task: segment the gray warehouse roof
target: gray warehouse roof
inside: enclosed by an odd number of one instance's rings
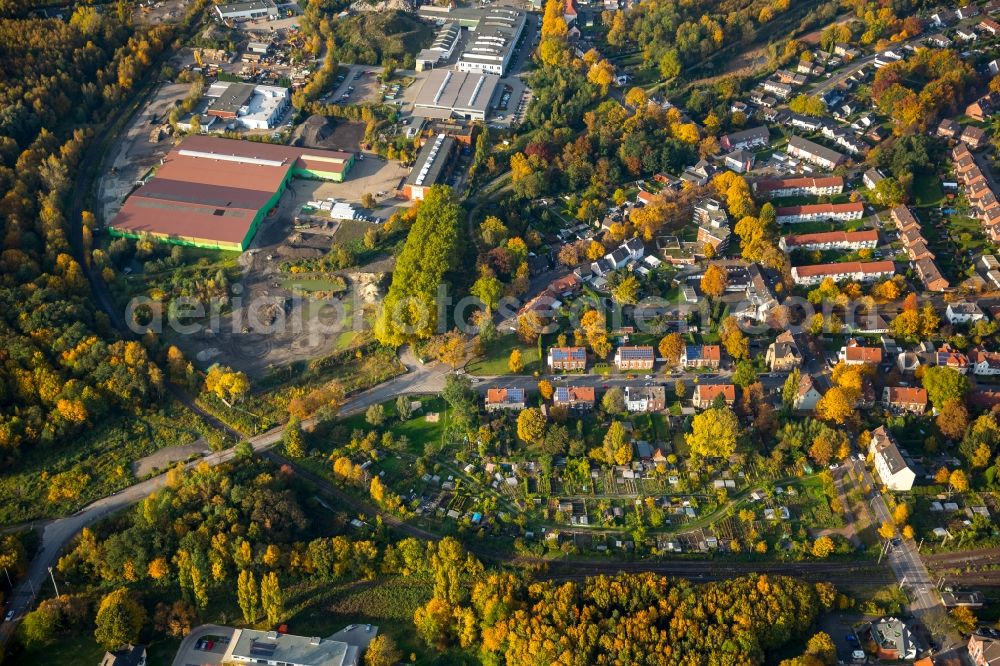
[[[479,114],[485,114],[499,84],[499,77],[495,75],[471,73],[440,69],[431,71],[425,80],[414,102],[416,108],[446,109],[460,113],[475,112]]]
[[[424,186],[428,187],[438,183],[451,156],[455,143],[455,138],[443,134],[439,134],[431,140],[427,141],[419,153],[411,172],[405,182],[410,185]]]
[[[271,0],[249,0],[251,1],[218,4],[216,7],[218,12],[223,15],[256,11],[276,10],[276,4]]]
[[[239,112],[240,108],[246,105],[253,96],[255,85],[244,83],[231,83],[220,96],[211,102],[208,110],[235,114]]]

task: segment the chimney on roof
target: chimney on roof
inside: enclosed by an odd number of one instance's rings
[[[310,640],[310,645],[319,645],[321,641],[321,637],[311,637]]]

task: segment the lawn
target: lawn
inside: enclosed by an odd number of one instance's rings
[[[417,456],[423,455],[425,444],[432,442],[440,442],[446,425],[448,407],[444,399],[438,396],[414,397],[408,396],[409,400],[421,402],[422,408],[406,421],[398,422],[395,400],[382,403],[385,410],[385,429],[391,431],[394,437],[406,436],[410,443],[410,452]],[[344,419],[339,423],[350,430],[357,429],[367,430],[371,429],[366,420],[363,412]],[[425,415],[436,412],[440,414],[438,422],[428,421]]]
[[[379,627],[379,632],[392,636],[404,652],[408,653],[419,648],[413,628],[413,615],[417,607],[429,599],[433,589],[433,582],[427,576],[390,576],[371,581],[358,581],[344,584],[315,582],[296,585],[287,593],[290,603],[286,603],[290,617],[287,624],[291,633],[308,636],[326,636],[351,624],[372,624]]]
[[[52,642],[26,649],[18,654],[12,654],[6,662],[13,666],[43,664],[50,664],[54,666],[66,666],[78,664],[99,664],[105,653],[105,649],[97,645],[92,633],[74,633],[64,636],[60,636]],[[158,662],[149,661],[149,666],[155,666],[159,664],[169,665],[170,661]]]
[[[515,348],[520,349],[524,366],[520,374],[528,374],[542,370],[540,358],[537,345],[524,345],[520,343],[516,336],[511,334],[499,338],[485,347],[485,355],[467,364],[466,368],[469,373],[480,376],[512,375],[508,366],[510,354]]]
[[[936,173],[921,173],[915,175],[912,188],[916,207],[926,207],[940,204],[943,200],[945,196],[940,179]]]

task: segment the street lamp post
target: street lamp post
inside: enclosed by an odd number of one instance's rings
[[[48,571],[50,574],[51,580],[52,580],[55,591],[56,597],[60,597],[57,584],[54,575],[52,567],[48,567]]]

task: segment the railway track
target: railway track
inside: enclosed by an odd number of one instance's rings
[[[975,564],[979,565],[988,564],[1000,564],[1000,548],[985,549],[928,554],[922,557],[929,567],[942,567]]]
[[[604,574],[653,572],[662,575],[680,577],[698,581],[720,580],[750,574],[788,575],[812,581],[826,581],[845,584],[883,584],[892,582],[895,578],[887,568],[859,562],[841,563],[802,562],[792,563],[762,562],[670,561],[617,562],[585,562],[569,560],[550,562],[538,577],[556,580],[577,580]]]

